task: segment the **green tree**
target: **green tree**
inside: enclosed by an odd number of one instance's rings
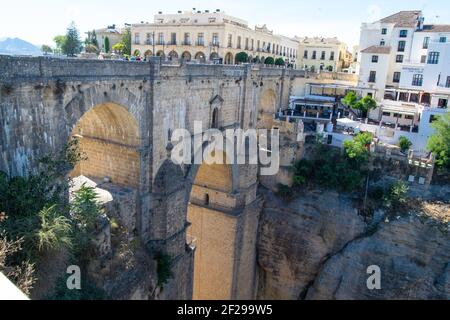
[[[429,151],[433,152],[436,159],[436,165],[440,167],[450,169],[450,113],[447,113],[441,116],[440,116],[438,120],[433,123],[432,126],[435,130],[435,133],[429,138],[427,147]]]
[[[122,53],[127,55],[131,55],[131,32],[130,28],[126,28],[122,36],[121,42],[124,46],[124,51],[123,49]]]
[[[85,46],[85,52],[90,53],[98,53],[99,51],[99,50],[96,46],[92,44],[89,44]]]
[[[274,65],[275,62],[273,57],[267,57],[264,62],[266,65]]]
[[[42,45],[41,47],[41,51],[45,54],[43,55],[46,55],[53,52],[53,50],[50,46],[46,45]]]
[[[362,117],[366,118],[368,114],[369,111],[376,108],[377,106],[377,104],[375,100],[371,97],[367,95],[367,96],[364,97],[357,102],[356,103],[353,108],[360,111],[362,115]]]
[[[82,45],[80,40],[79,33],[78,29],[76,27],[74,22],[72,22],[68,28],[66,33],[65,40],[61,47],[62,51],[62,53],[67,55],[71,57],[75,56],[80,53],[82,49]]]
[[[361,164],[367,162],[369,156],[369,152],[368,147],[372,139],[371,135],[367,133],[360,133],[351,140],[344,141],[344,148],[347,158]]]
[[[110,53],[109,52],[111,48],[110,47],[110,42],[109,37],[106,36],[104,40],[104,48],[106,53]]]
[[[412,143],[409,139],[404,136],[401,136],[399,139],[399,146],[402,152],[406,152],[411,147]]]
[[[126,50],[126,46],[122,43],[118,43],[114,45],[113,44],[112,50],[117,53],[120,54],[124,54]]]
[[[285,63],[284,59],[280,57],[281,58],[277,58],[275,61],[275,65],[280,66],[284,66],[285,64]]]
[[[236,61],[239,63],[244,63],[248,62],[248,60],[249,58],[247,53],[243,52],[240,52],[236,54]]]
[[[58,35],[54,37],[53,40],[55,43],[56,47],[55,51],[59,53],[63,52],[62,51],[62,47],[66,40],[66,36],[64,35]]]
[[[346,96],[340,101],[347,107],[352,109],[359,110],[362,116],[363,117],[367,117],[368,112],[373,109],[377,107],[376,101],[371,97],[370,96],[366,96],[360,99],[356,94],[355,92],[351,91],[346,94]]]
[[[261,61],[259,56],[255,56],[257,57],[254,57],[252,62],[255,63],[260,63]]]

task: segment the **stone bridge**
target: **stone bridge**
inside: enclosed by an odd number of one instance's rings
[[[0,170],[12,176],[25,175],[36,169],[40,158],[49,153],[59,152],[72,136],[80,139],[80,147],[87,156],[72,172],[72,176],[84,176],[111,190],[121,190],[115,194],[129,205],[120,211],[120,219],[134,236],[138,237],[152,250],[165,252],[171,256],[174,279],[166,286],[164,298],[250,299],[255,297],[255,245],[261,201],[257,195],[258,167],[248,165],[205,165],[178,166],[168,159],[171,134],[175,129],[184,128],[193,133],[194,121],[202,121],[204,130],[211,128],[254,128],[266,118],[272,118],[278,108],[287,105],[293,80],[305,76],[300,72],[292,70],[246,66],[200,65],[167,66],[154,62],[136,62],[14,57],[0,56]],[[187,244],[187,239],[196,238],[196,249]]]

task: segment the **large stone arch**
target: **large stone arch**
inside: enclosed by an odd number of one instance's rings
[[[274,89],[265,89],[260,95],[257,113],[257,128],[272,128],[270,123],[277,111],[277,95]]]
[[[79,147],[81,152],[86,155],[87,159],[79,162],[76,166],[71,174],[73,176],[78,176],[82,175],[96,180],[100,182],[106,179],[110,182],[120,186],[130,187],[137,189],[140,183],[140,140],[139,126],[136,120],[125,107],[114,103],[102,103],[92,108],[84,114],[77,122],[72,131],[72,137],[76,138],[79,142]]]
[[[177,59],[179,58],[177,57],[179,57],[177,52],[173,50],[168,54],[168,56],[170,60]]]

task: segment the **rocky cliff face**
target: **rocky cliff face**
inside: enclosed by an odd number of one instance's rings
[[[306,193],[288,204],[284,204],[269,192],[265,193],[266,203],[261,217],[258,247],[259,281],[258,298],[263,299],[450,299],[450,238],[449,231],[450,205],[437,205],[426,204],[403,217],[386,217],[379,211],[371,221],[365,221],[357,212],[349,198],[335,193],[318,191]],[[367,268],[373,265],[379,266],[381,273],[381,290],[371,290],[367,289],[367,279],[371,276],[367,272]]]

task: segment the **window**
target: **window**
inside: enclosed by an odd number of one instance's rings
[[[404,57],[403,55],[397,55],[396,58],[396,62],[399,63],[403,63]]]
[[[398,52],[403,52],[405,51],[406,43],[405,41],[399,41],[398,44]]]
[[[380,43],[380,46],[385,46],[385,42],[383,39]]]
[[[442,98],[438,100],[438,107],[441,108],[447,108],[448,104],[448,100],[446,99],[442,99]]]
[[[396,118],[401,118],[401,115],[398,113],[393,113],[393,117]]]
[[[400,30],[400,34],[399,37],[402,38],[406,38],[408,33],[408,31],[406,30]]]
[[[389,112],[383,112],[382,115],[385,116],[390,117],[391,115],[391,113]]]
[[[426,63],[426,60],[427,56],[426,55],[422,55],[421,58],[421,63]]]
[[[423,82],[423,75],[421,74],[415,74],[414,76],[413,74],[412,86],[422,86]]]
[[[200,46],[204,46],[204,33],[199,33],[198,35],[198,39],[197,44]]]
[[[381,33],[382,35],[386,35],[387,33],[387,28],[382,28]]]
[[[428,60],[427,63],[430,64],[438,64],[439,62],[439,57],[440,53],[438,52],[430,52],[428,56]]]
[[[446,83],[445,87],[448,88],[450,88],[450,76],[447,76]]]
[[[317,55],[316,51],[313,51],[312,58],[313,59],[315,60],[316,58],[316,53]]]
[[[394,83],[398,83],[400,82],[401,72],[394,72],[393,77],[393,81]]]
[[[228,48],[232,48],[232,36],[230,33],[228,36]],[[259,47],[259,44],[258,45]]]
[[[136,33],[135,36],[134,44],[140,44],[140,34],[138,33]]]
[[[241,49],[241,36],[238,36],[237,41],[237,49]]]
[[[153,45],[153,33],[147,33],[146,36],[146,44],[149,45]]]
[[[442,43],[446,43],[447,42],[447,38],[445,37],[440,37],[440,38],[439,42]]]
[[[260,40],[258,40],[257,43],[257,51],[259,52],[261,49],[260,44]]]
[[[325,57],[326,53],[327,52],[323,51],[321,53],[321,60],[325,60]]]
[[[430,123],[432,123],[438,120],[439,116],[435,115],[430,115],[429,122]]]
[[[303,59],[308,59],[308,50],[305,50],[304,53],[303,57],[305,58]]]
[[[177,44],[176,33],[171,33],[171,45],[175,45]]]
[[[212,38],[212,45],[215,46],[219,46],[219,34],[217,33],[213,33]]]
[[[249,50],[249,38],[246,38],[245,41],[245,50]]]
[[[372,63],[378,63],[378,57],[379,59],[378,55],[373,55],[372,58]]]
[[[184,45],[190,45],[191,43],[190,37],[190,33],[185,33],[184,36]]]
[[[370,71],[369,82],[371,83],[375,83],[376,81],[376,71]]]
[[[414,116],[412,115],[406,115],[403,117],[407,120],[414,120]]]
[[[164,33],[159,33],[158,36],[158,44],[160,45],[164,44]]]
[[[431,37],[425,37],[423,43],[423,49],[428,49],[430,38]]]

